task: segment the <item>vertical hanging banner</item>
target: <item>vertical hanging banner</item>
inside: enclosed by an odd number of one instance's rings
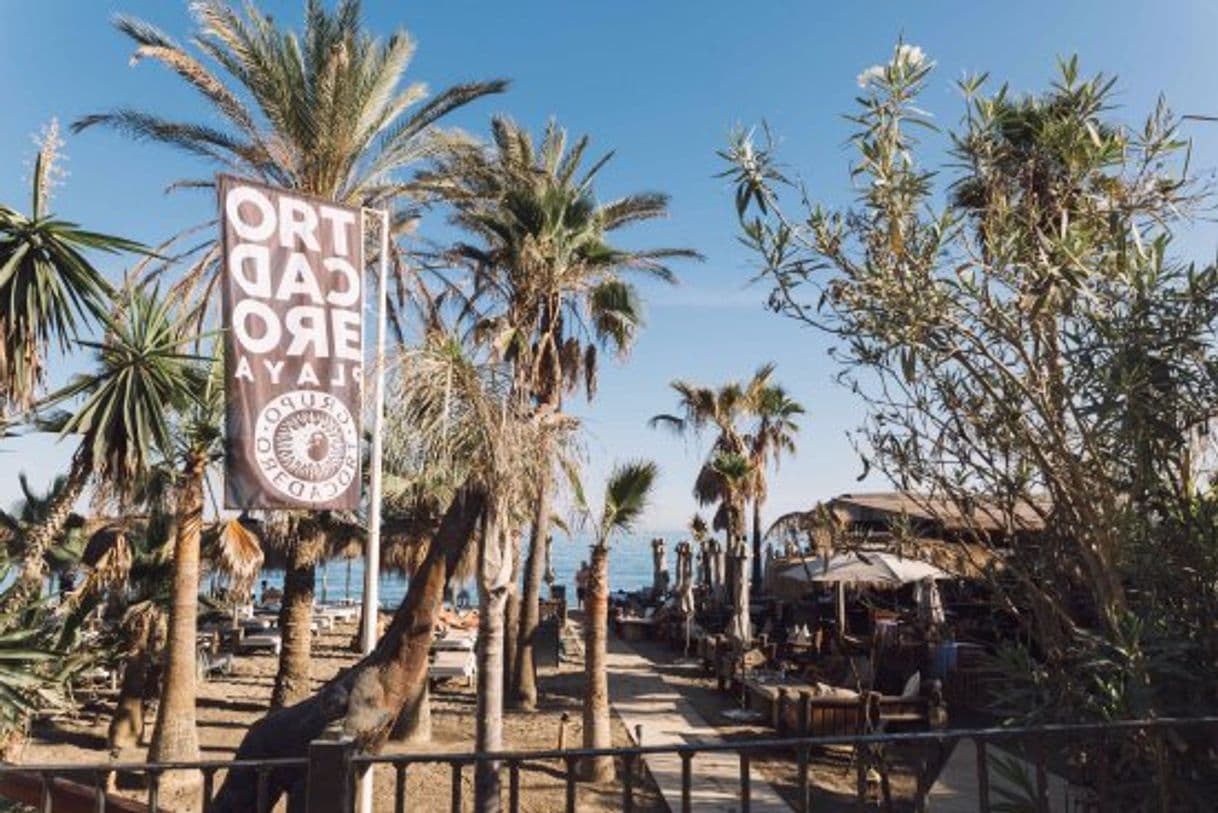
[[[226,387],[225,504],[228,508],[354,509],[360,498],[360,428],[363,352],[363,244],[360,211],[261,184],[221,175],[217,178],[223,246],[223,296]]]

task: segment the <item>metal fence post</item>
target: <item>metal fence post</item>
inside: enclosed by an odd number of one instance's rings
[[[350,737],[331,740],[315,740],[309,744],[308,759],[305,813],[352,813],[354,805],[354,785],[351,761],[355,749],[354,742]]]

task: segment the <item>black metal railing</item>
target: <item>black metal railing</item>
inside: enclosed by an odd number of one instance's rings
[[[470,797],[463,778],[480,765],[489,765],[500,777],[509,813],[521,810],[521,774],[531,771],[557,776],[568,813],[576,811],[580,761],[598,756],[618,759],[622,810],[634,811],[650,758],[668,755],[680,759],[679,793],[666,777],[669,804],[684,813],[695,809],[694,781],[700,756],[727,753],[736,755],[739,810],[748,813],[754,796],[755,766],[758,756],[791,758],[795,769],[794,791],[787,785],[787,797],[794,811],[809,813],[816,803],[817,789],[811,774],[814,752],[836,746],[852,747],[858,777],[855,798],[861,805],[871,793],[865,774],[877,763],[861,756],[896,748],[923,753],[922,765],[929,765],[967,739],[973,743],[974,794],[979,812],[991,812],[991,746],[1001,744],[1019,755],[1033,769],[1034,809],[1049,811],[1049,776],[1055,745],[1067,744],[1114,745],[1123,737],[1144,737],[1160,759],[1171,759],[1165,742],[1199,730],[1209,735],[1209,753],[1218,745],[1218,716],[1039,726],[886,733],[847,736],[793,737],[587,749],[561,749],[483,753],[445,753],[361,754],[349,739],[322,739],[311,744],[307,758],[179,762],[40,765],[0,764],[0,781],[10,792],[17,778],[25,782],[23,801],[46,813],[119,813],[161,810],[161,780],[169,772],[192,772],[202,775],[201,812],[211,813],[217,784],[227,773],[250,771],[257,785],[255,813],[269,813],[273,773],[287,770],[305,776],[303,808],[308,813],[347,813],[355,808],[356,787],[362,773],[387,769],[393,772],[392,808],[378,807],[377,812],[422,809],[408,794],[408,776],[419,765],[437,765],[447,768],[452,812],[459,813]],[[1085,787],[1092,798],[1079,810],[1114,811],[1115,778],[1103,747],[1097,747],[1098,762],[1090,767]],[[143,776],[144,801],[134,802],[106,792],[111,775]],[[918,771],[914,807],[922,810],[934,770]],[[1191,809],[1172,805],[1169,789],[1155,785],[1154,809]],[[1210,798],[1210,806],[1195,809],[1218,810],[1218,799]]]
[[[224,774],[240,770],[251,770],[256,778],[257,813],[269,813],[271,807],[268,781],[272,771],[284,769],[303,770],[310,766],[307,757],[252,760],[211,760],[168,762],[114,762],[83,764],[20,764],[0,763],[0,781],[11,795],[45,813],[62,810],[68,812],[124,813],[130,811],[162,812],[161,790],[163,775],[172,772],[201,775],[200,810],[204,813],[211,813],[218,779]],[[108,787],[112,776],[141,777],[145,802],[132,802],[123,795],[109,792]],[[30,798],[29,785],[36,782],[37,801]],[[82,797],[86,794],[92,798],[87,805]]]
[[[1113,742],[1122,735],[1160,736],[1166,732],[1205,729],[1218,734],[1218,716],[1074,724],[870,734],[846,736],[775,738],[664,745],[646,745],[601,749],[578,749],[470,754],[407,754],[373,755],[352,753],[345,759],[350,783],[361,771],[385,765],[395,771],[394,813],[411,810],[405,788],[409,768],[423,764],[448,765],[452,778],[451,810],[458,813],[463,809],[461,772],[480,763],[491,763],[507,773],[508,813],[520,811],[520,772],[540,763],[555,762],[562,766],[565,779],[565,810],[572,813],[577,809],[577,767],[582,759],[609,756],[622,760],[621,782],[623,811],[634,811],[640,768],[650,756],[670,754],[681,758],[679,811],[687,813],[694,809],[693,779],[697,756],[710,753],[732,753],[738,756],[739,811],[747,813],[751,807],[753,755],[770,752],[793,752],[797,775],[793,808],[800,813],[810,813],[815,807],[814,785],[810,775],[813,750],[848,745],[857,751],[900,746],[931,748],[945,755],[963,740],[973,741],[976,751],[975,770],[977,809],[983,813],[991,813],[990,790],[991,744],[1002,743],[1022,748],[1035,774],[1035,808],[1049,811],[1049,741]],[[1094,811],[1114,810],[1106,794],[1114,786],[1102,760],[1094,782]],[[865,802],[868,791],[864,776],[872,764],[865,760],[855,759],[858,778],[855,796],[857,802]],[[929,784],[920,772],[914,802],[916,809],[923,809]],[[1218,810],[1218,798],[1214,798],[1211,807],[1197,809]]]

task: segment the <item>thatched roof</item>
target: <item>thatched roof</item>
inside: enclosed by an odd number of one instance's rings
[[[972,506],[963,506],[956,500],[907,492],[876,492],[840,495],[829,502],[830,509],[854,522],[890,522],[898,518],[935,524],[949,532],[983,531],[988,533],[1013,531],[1036,532],[1044,529],[1044,517],[1051,507],[1047,500],[1032,503],[1021,501],[1007,507],[994,500],[979,497],[972,501]]]
[[[788,513],[774,521],[766,533],[767,538],[798,537],[813,540],[817,548],[828,548],[840,534],[862,530],[884,532],[909,525],[915,533],[932,536],[967,536],[971,534],[1032,534],[1042,531],[1051,506],[1047,501],[1017,503],[1009,510],[995,501],[979,498],[965,511],[956,500],[906,492],[873,492],[841,495],[807,510]]]

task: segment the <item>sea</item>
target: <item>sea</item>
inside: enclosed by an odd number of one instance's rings
[[[645,532],[616,535],[610,544],[609,567],[610,591],[631,591],[652,585],[653,573],[651,540],[659,536],[667,541],[665,553],[670,573],[675,575],[675,544],[689,535],[675,532]],[[318,601],[363,600],[364,561],[361,557],[352,560],[332,559],[317,568],[315,594]],[[565,585],[567,598],[573,605],[575,600],[575,575],[581,563],[590,560],[591,537],[583,534],[567,536],[556,531],[552,547],[551,564],[555,578],[554,585]],[[400,605],[408,588],[408,579],[400,574],[382,573],[379,580],[379,604],[382,609],[392,612]],[[282,588],[283,570],[268,569],[263,571],[260,581],[265,581],[267,587]],[[468,591],[473,603],[477,601],[476,586],[471,583],[462,587]],[[542,597],[547,599],[549,592],[543,583]],[[255,586],[256,598],[261,587],[260,583]]]

